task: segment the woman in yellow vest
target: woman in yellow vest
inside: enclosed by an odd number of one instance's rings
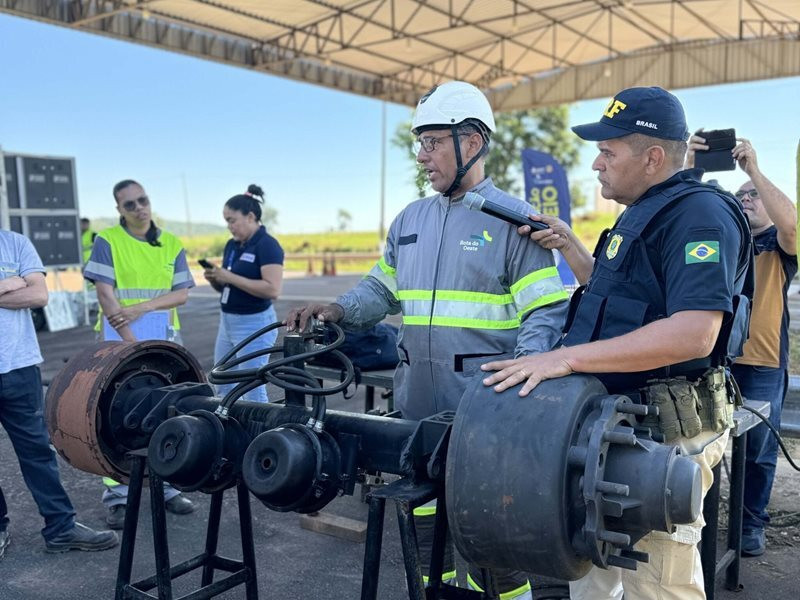
[[[150,201],[142,186],[133,180],[124,180],[114,186],[113,193],[120,216],[120,223],[99,233],[95,239],[91,254],[84,270],[84,277],[95,284],[100,308],[97,329],[102,339],[117,339],[117,334],[123,341],[136,341],[140,339],[168,339],[180,343],[179,331],[180,327],[176,307],[185,303],[188,297],[188,291],[194,284],[182,245],[175,236],[157,228],[151,217]],[[127,486],[104,477],[107,488],[103,496],[103,503],[108,509],[107,522],[112,528],[121,529],[124,521]],[[194,504],[170,486],[165,486],[166,509],[177,514],[187,514],[194,510]]]
[[[181,242],[173,235],[158,228],[152,220],[150,201],[141,185],[131,180],[123,180],[114,187],[114,196],[120,217],[120,224],[102,231],[95,239],[91,254],[84,270],[84,277],[96,284],[101,312],[96,329],[101,332],[102,338],[116,339],[114,332],[125,341],[138,341],[134,331],[137,327],[136,321],[149,313],[159,312],[163,316],[163,332],[154,326],[147,327],[146,335],[140,335],[140,339],[167,339],[180,342],[179,332],[180,328],[176,307],[185,303],[188,297],[188,291],[194,284]],[[151,326],[160,322],[155,318],[149,318]]]

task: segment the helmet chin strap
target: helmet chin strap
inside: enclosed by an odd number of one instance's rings
[[[456,160],[457,162],[457,170],[455,178],[447,190],[443,194],[443,196],[450,198],[455,191],[460,187],[463,178],[469,170],[482,155],[482,151],[477,154],[465,165],[463,165],[458,134],[458,125],[451,125],[451,135],[453,140]]]

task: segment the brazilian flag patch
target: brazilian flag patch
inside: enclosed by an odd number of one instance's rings
[[[699,241],[687,243],[685,247],[685,264],[704,263],[719,263],[719,241]]]

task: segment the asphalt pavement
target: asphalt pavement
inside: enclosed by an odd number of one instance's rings
[[[47,555],[39,532],[43,524],[20,473],[7,435],[0,429],[0,479],[10,508],[12,542],[0,563],[0,600],[96,600],[113,598],[119,548],[97,553],[72,552],[60,555]],[[359,598],[364,545],[300,529],[298,514],[272,512],[251,497],[260,599],[348,599]],[[800,568],[800,552],[792,545],[770,545],[764,557],[744,560],[742,568],[743,591],[737,593],[719,589],[717,599],[754,600],[797,597],[796,578]],[[193,289],[188,303],[181,311],[184,343],[207,370],[213,363],[213,344],[218,322],[217,294],[207,286]],[[198,492],[189,495],[198,505],[198,511],[188,516],[167,515],[170,557],[172,565],[202,552],[210,497]],[[82,522],[92,527],[103,528],[105,512],[100,502],[102,487],[99,477],[79,471],[61,461],[61,477]],[[283,296],[275,305],[281,319],[292,306],[308,302],[327,302],[359,280],[357,276],[286,279]],[[393,509],[386,516],[378,598],[385,600],[407,599],[398,531]],[[48,382],[74,353],[94,343],[94,334],[89,326],[55,333],[44,332],[39,335],[45,361],[42,367],[43,379]],[[148,499],[144,495],[134,563],[133,579],[140,579],[155,573]],[[229,490],[225,496],[219,546],[221,553],[234,559],[241,556],[235,493]],[[367,509],[359,496],[337,498],[324,511],[366,522]],[[778,477],[794,477],[794,486],[781,496],[783,504],[797,508],[798,476],[781,463]],[[363,389],[351,400],[336,397],[329,401],[330,409],[358,411],[363,404]],[[175,581],[175,598],[199,587],[200,572],[194,572]],[[241,586],[217,597],[227,599],[245,598]]]

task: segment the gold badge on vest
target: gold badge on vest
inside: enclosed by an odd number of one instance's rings
[[[619,234],[614,234],[611,238],[607,247],[606,251],[606,255],[609,260],[615,258],[623,241],[623,236]]]

